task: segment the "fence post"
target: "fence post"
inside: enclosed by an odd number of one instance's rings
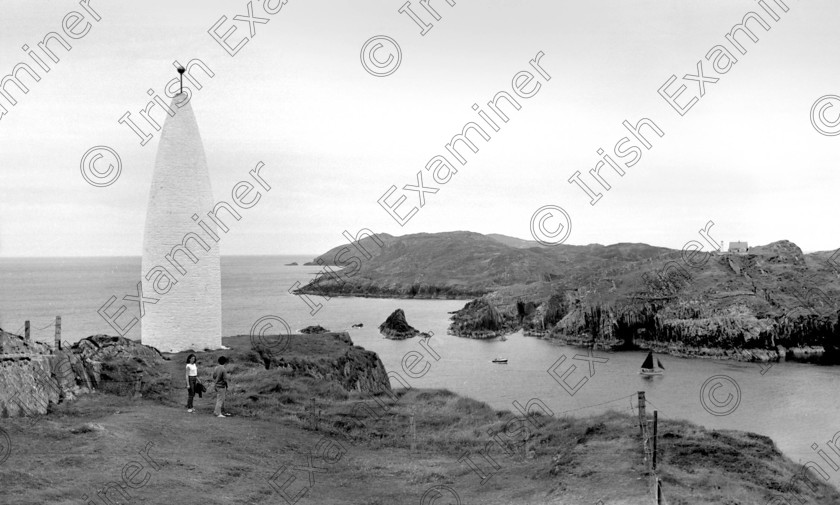
[[[134,377],[134,382],[133,389],[132,398],[137,398],[142,396],[142,370],[135,370]]]
[[[24,327],[25,329],[24,334],[25,340],[26,342],[30,342],[30,321],[26,319]]]
[[[661,505],[662,501],[662,496],[661,485],[660,481],[658,477],[656,477],[656,503],[657,505]]]
[[[55,350],[61,350],[61,315],[56,316],[55,325]]]
[[[646,422],[645,403],[645,391],[638,391],[638,399],[639,419],[640,427],[643,436],[645,431],[644,427]]]
[[[413,453],[416,449],[416,429],[414,409],[412,407],[410,415],[410,424],[411,446],[411,450]]]
[[[653,418],[653,443],[652,466],[655,472],[657,465],[657,443],[658,421],[658,411],[654,409]]]

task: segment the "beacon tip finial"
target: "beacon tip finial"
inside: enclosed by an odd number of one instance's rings
[[[180,94],[183,94],[183,75],[185,71],[185,67],[178,67],[177,70],[180,76]]]

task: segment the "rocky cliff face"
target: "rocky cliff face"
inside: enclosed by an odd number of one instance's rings
[[[62,401],[75,399],[79,395],[90,391],[94,387],[82,359],[68,350],[54,351],[46,344],[28,341],[24,337],[6,332],[0,329],[0,417],[20,417],[47,413],[50,404],[56,404]]]
[[[621,264],[581,275],[574,279],[502,288],[470,303],[454,314],[450,331],[458,336],[493,335],[524,329],[527,334],[554,338],[569,344],[615,349],[628,348],[647,348],[684,356],[704,356],[754,361],[797,359],[840,364],[840,268],[828,261],[823,253],[805,254],[790,241],[779,241],[754,248],[744,254],[709,254],[701,264],[687,265],[679,254],[668,252],[659,257]]]
[[[29,416],[47,413],[50,405],[72,400],[78,396],[97,389],[112,392],[133,392],[138,381],[147,389],[154,384],[155,364],[162,363],[164,359],[157,350],[120,337],[101,335],[89,337],[66,349],[56,351],[46,344],[27,341],[21,336],[8,333],[0,329],[0,417],[12,417]]]
[[[513,330],[516,322],[509,308],[503,314],[488,297],[482,297],[467,304],[463,309],[456,311],[453,317],[453,322],[449,329],[450,333],[458,336],[475,339],[485,339],[497,337]]]

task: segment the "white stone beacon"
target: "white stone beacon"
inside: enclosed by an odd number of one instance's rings
[[[156,302],[143,304],[145,314],[141,314],[141,342],[164,352],[178,352],[190,349],[198,351],[222,348],[220,252],[215,224],[209,233],[201,231],[208,228],[201,216],[213,207],[213,197],[207,164],[197,124],[187,96],[182,93],[173,98],[168,115],[162,128],[149,197],[143,242],[142,279],[144,296],[158,298]]]

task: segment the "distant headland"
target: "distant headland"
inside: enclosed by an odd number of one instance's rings
[[[453,314],[450,333],[467,338],[491,338],[522,330],[528,335],[557,339],[566,343],[613,349],[651,349],[676,355],[752,361],[776,361],[787,358],[826,363],[840,363],[840,263],[836,251],[805,253],[795,244],[784,239],[761,246],[748,246],[746,242],[733,242],[727,251],[716,240],[689,241],[683,251],[637,243],[544,246],[538,243],[500,235],[459,231],[405,235],[369,234],[358,241],[331,249],[306,265],[322,265],[322,272],[297,292],[310,295],[473,300]]]

